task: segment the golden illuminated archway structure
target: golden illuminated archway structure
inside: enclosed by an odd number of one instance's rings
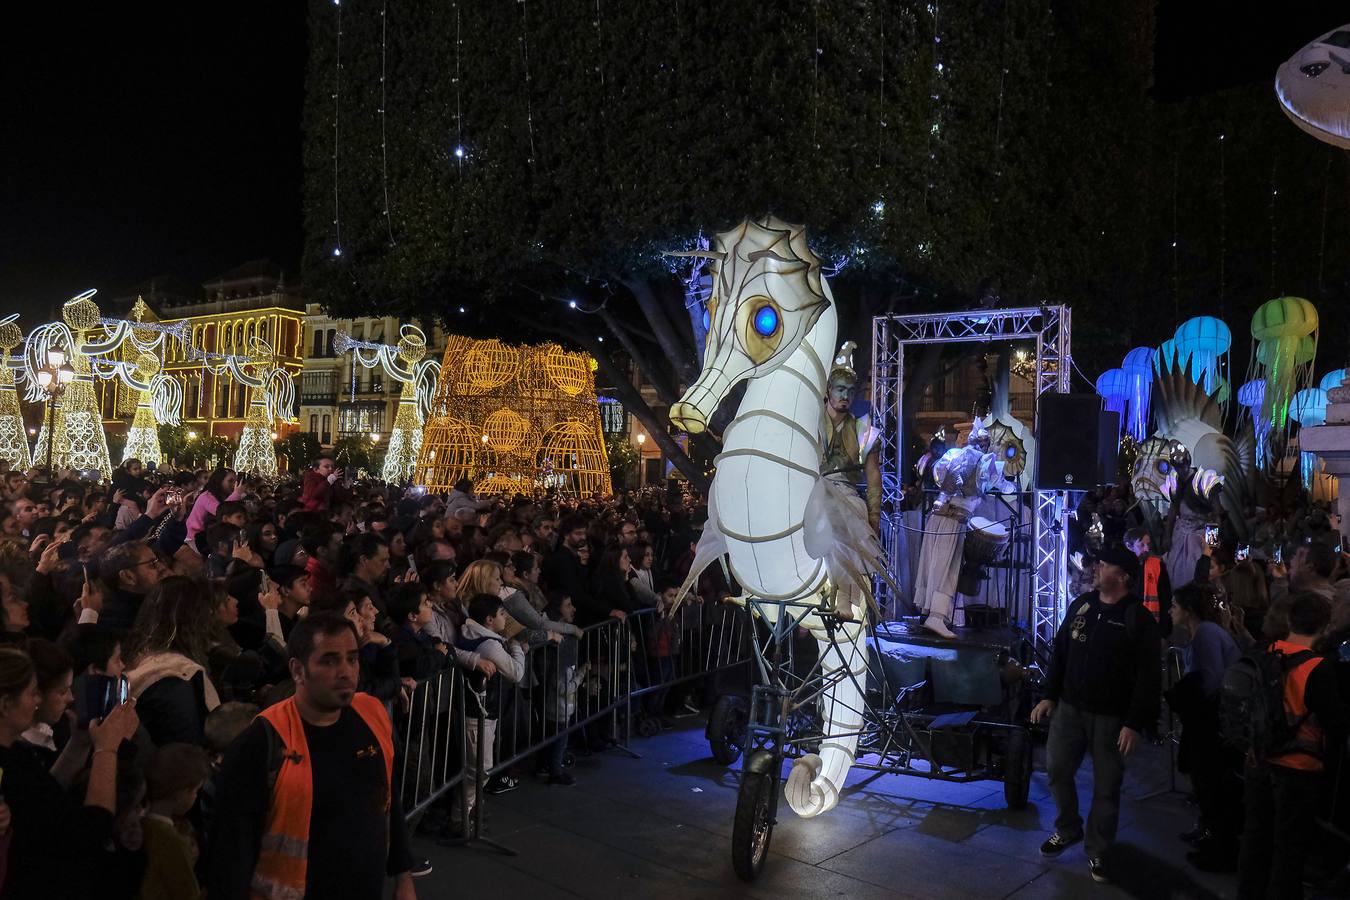
[[[594,361],[586,354],[567,351],[555,344],[511,346],[494,339],[478,340],[450,335],[412,482],[433,492],[448,491],[462,478],[470,478],[481,495],[506,495],[548,488],[579,496],[611,493],[612,487],[594,385]]]

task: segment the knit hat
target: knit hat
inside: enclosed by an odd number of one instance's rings
[[[211,774],[210,758],[201,746],[181,742],[166,744],[154,750],[144,774],[147,788],[147,800],[152,801],[162,799],[182,790],[200,786]]]

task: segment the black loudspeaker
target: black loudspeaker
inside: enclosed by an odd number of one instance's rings
[[[1119,413],[1102,410],[1100,398],[1095,394],[1063,394],[1050,392],[1040,396],[1038,406],[1035,487],[1040,490],[1086,490],[1116,483],[1120,420]]]

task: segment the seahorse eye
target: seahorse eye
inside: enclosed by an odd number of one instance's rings
[[[768,337],[772,335],[778,330],[780,319],[778,311],[770,305],[764,305],[754,312],[753,326],[758,334],[764,337]]]

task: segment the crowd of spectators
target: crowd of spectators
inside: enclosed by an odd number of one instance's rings
[[[1169,571],[1172,520],[1156,518],[1122,486],[1082,494],[1069,526],[1071,602],[1055,644],[1045,700],[1032,719],[1051,721],[1049,774],[1059,813],[1055,830],[1041,850],[1054,857],[1083,839],[1094,877],[1108,879],[1104,856],[1113,841],[1124,758],[1148,735],[1160,741],[1178,737],[1176,768],[1188,776],[1199,815],[1194,828],[1178,837],[1192,846],[1187,860],[1201,870],[1237,872],[1240,898],[1300,897],[1306,882],[1350,893],[1350,787],[1343,776],[1350,722],[1350,563],[1337,516],[1305,495],[1289,493],[1278,506],[1248,509],[1239,528],[1217,509],[1190,572]],[[1279,697],[1268,702],[1272,719],[1255,724],[1241,717],[1245,673],[1258,673]],[[1078,817],[1073,775],[1084,755],[1091,756],[1097,781],[1088,826]],[[1101,621],[1121,627],[1096,628]]]
[[[486,699],[525,678],[548,677],[561,687],[537,713],[559,734],[530,763],[552,785],[574,784],[567,762],[578,692],[595,660],[576,650],[581,629],[652,607],[669,608],[705,519],[696,497],[660,490],[585,499],[546,496],[480,500],[467,482],[443,496],[348,478],[325,455],[300,475],[263,479],[229,471],[150,470],[133,460],[117,469],[111,482],[95,483],[67,473],[0,472],[0,792],[0,897],[171,897],[324,896],[338,870],[348,897],[358,881],[377,897],[391,877],[398,897],[414,896],[412,877],[430,869],[410,854],[394,757],[404,751],[389,724],[408,712],[419,683],[454,668]],[[492,768],[493,714],[482,726],[470,716],[466,765]],[[680,629],[652,628],[645,640],[654,673],[679,651]],[[445,803],[422,821],[434,833],[452,836],[470,826]],[[664,693],[647,696],[647,712],[661,719],[698,708]],[[694,602],[721,600],[732,592],[713,572],[695,587]],[[532,769],[527,765],[489,780],[488,792],[510,791]],[[525,653],[549,649],[547,671],[527,672]],[[466,806],[474,805],[476,779],[468,778]]]

